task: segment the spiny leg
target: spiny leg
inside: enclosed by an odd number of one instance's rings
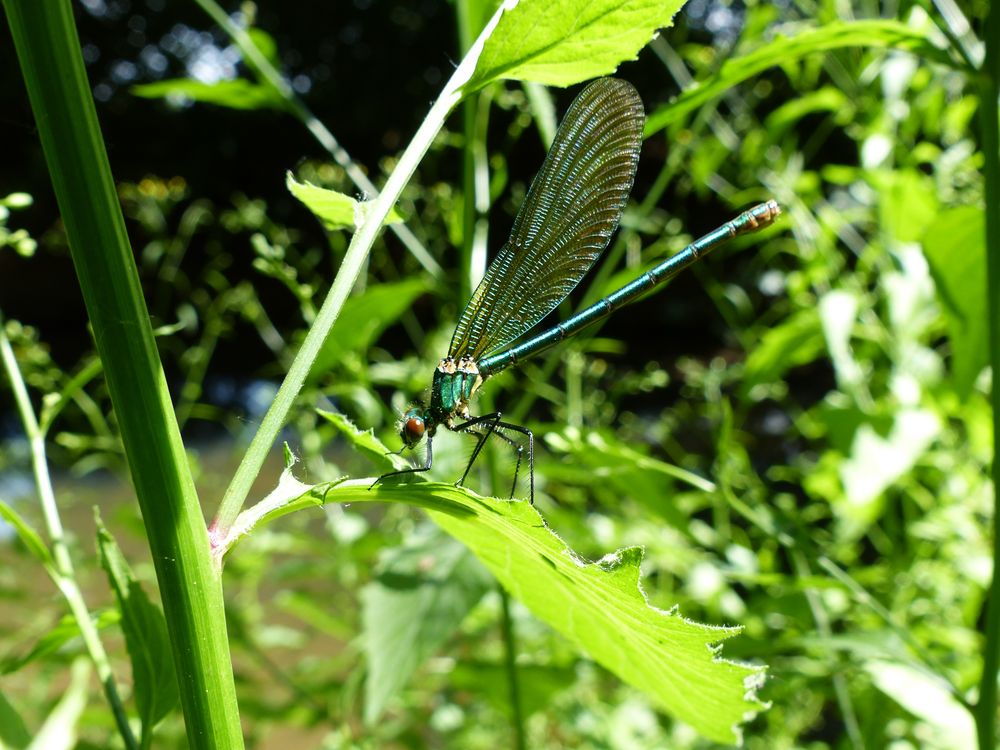
[[[384,474],[378,477],[368,488],[370,490],[387,478],[395,476],[425,472],[431,469],[433,460],[432,447],[432,438],[427,437],[427,448],[425,466],[392,471]]]
[[[493,433],[501,415],[500,411],[489,414],[475,417],[464,423],[453,428],[457,432],[468,432],[478,437],[477,444],[468,462],[465,470],[457,485],[462,486],[476,460],[483,448],[488,437]],[[488,424],[484,432],[474,429],[478,426]]]
[[[459,484],[464,481],[472,465],[490,434],[496,434],[509,444],[516,447],[518,460],[515,470],[514,485],[511,495],[513,497],[522,456],[523,447],[497,429],[506,429],[517,432],[526,436],[528,441],[528,457],[530,484],[529,502],[533,505],[534,493],[534,448],[532,431],[522,426],[501,421],[501,412],[496,412],[489,414],[475,417],[464,423],[451,428],[456,431],[470,431],[479,436],[479,440],[464,474]],[[478,425],[487,425],[485,432],[481,433],[476,430],[470,430]]]
[[[498,421],[493,429],[508,429],[517,432],[527,437],[528,447],[529,486],[530,488],[529,501],[533,506],[534,498],[534,441],[533,432],[528,428],[510,423]],[[518,466],[520,465],[521,455],[521,448],[519,445],[518,450]],[[498,436],[503,434],[497,432]],[[516,481],[516,471],[515,473],[515,483]]]
[[[515,450],[517,457],[510,496],[511,500],[516,490],[518,476],[523,454],[523,446],[502,432],[498,431],[495,424],[489,432],[482,432],[474,428],[469,428],[463,431],[479,437],[480,445],[485,441],[487,437],[491,434],[505,442]],[[465,474],[457,484],[461,486],[471,466],[471,460]]]

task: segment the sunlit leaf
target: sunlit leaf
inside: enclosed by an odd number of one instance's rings
[[[363,431],[358,429],[347,417],[339,413],[322,410],[317,410],[318,414],[337,429],[350,443],[355,449],[369,458],[380,471],[389,471],[407,467],[405,461],[398,456],[388,453],[386,447],[374,435],[372,430]]]
[[[703,625],[650,606],[639,584],[642,549],[625,548],[592,563],[582,559],[548,528],[537,510],[527,503],[481,497],[464,488],[440,483],[380,484],[369,491],[369,479],[332,486],[323,485],[308,493],[329,503],[400,502],[424,508],[438,525],[468,547],[502,585],[536,615],[621,679],[646,693],[662,710],[687,723],[707,738],[732,744],[738,737],[736,728],[764,706],[754,696],[763,677],[762,668],[721,659],[716,645],[738,633],[740,628]]]
[[[213,83],[209,83],[187,78],[160,81],[131,87],[130,92],[138,97],[175,99],[181,101],[191,101],[210,104],[238,110],[274,109],[285,109],[285,100],[271,88],[243,79],[224,80]]]
[[[286,183],[288,190],[331,230],[349,229],[354,230],[363,224],[371,210],[372,201],[359,201],[340,192],[320,187],[307,182],[298,182],[289,171],[286,177]],[[384,223],[389,224],[402,222],[402,217],[392,208]]]
[[[650,41],[658,30],[671,25],[673,16],[683,4],[682,0],[528,0],[522,0],[504,13],[485,46],[466,91],[475,90],[496,79],[523,80],[557,86],[568,86],[593,78],[613,73],[621,62],[634,59],[640,49]]]
[[[953,696],[943,681],[924,670],[919,670],[909,665],[882,660],[874,660],[866,663],[865,668],[877,688],[933,729],[934,741],[928,746],[942,749],[963,750],[976,746],[976,730],[972,714]]]
[[[780,36],[749,53],[727,59],[715,74],[685,91],[671,103],[652,112],[647,119],[645,132],[648,136],[685,117],[693,111],[732,88],[771,67],[788,64],[809,55],[840,48],[857,47],[887,48],[909,52],[950,65],[952,60],[931,42],[924,33],[896,21],[868,20],[829,23],[821,27],[803,30],[791,37]]]
[[[825,347],[821,321],[816,308],[807,308],[796,313],[780,324],[767,330],[747,358],[742,386],[744,392],[748,393],[755,386],[774,382],[790,369],[811,362],[821,355]]]
[[[80,657],[73,662],[70,672],[70,681],[59,701],[51,711],[33,738],[27,750],[72,750],[77,747],[79,736],[78,724],[91,695],[90,682],[91,666],[88,658]]]
[[[52,558],[48,548],[38,533],[7,503],[0,501],[0,517],[12,526],[23,544],[34,557],[51,571],[54,570]]]
[[[844,487],[844,500],[836,506],[842,519],[847,521],[853,532],[859,532],[876,519],[881,511],[880,497],[885,490],[911,470],[940,431],[941,425],[936,415],[928,410],[910,409],[898,413],[888,436],[883,438],[870,425],[862,425],[855,434],[851,454],[841,465],[840,474]]]
[[[987,363],[988,351],[988,311],[986,281],[986,262],[984,246],[984,213],[982,208],[971,206],[961,206],[938,213],[923,239],[923,249],[936,285],[937,293],[945,308],[952,348],[952,372],[956,389],[963,398],[968,396],[977,377]]]

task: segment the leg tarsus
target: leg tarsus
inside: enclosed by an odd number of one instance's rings
[[[415,474],[425,472],[431,469],[433,461],[432,445],[432,441],[429,436],[427,439],[427,449],[425,465],[421,467],[416,467],[388,472],[378,477],[369,487],[369,491],[386,479],[395,476],[399,476],[407,474]]]

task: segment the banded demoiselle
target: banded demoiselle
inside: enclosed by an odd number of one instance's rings
[[[430,470],[433,460],[432,441],[438,426],[475,435],[478,440],[459,485],[463,483],[488,438],[493,434],[513,446],[517,454],[511,498],[514,493],[525,447],[505,433],[514,432],[526,438],[531,502],[534,498],[534,436],[528,428],[503,421],[501,411],[472,417],[469,402],[486,379],[574,334],[669,279],[713,249],[737,235],[752,232],[772,223],[781,210],[773,200],[757,205],[699,239],[633,281],[565,321],[516,345],[510,346],[566,298],[605,249],[620,219],[635,178],[644,124],[643,104],[631,83],[605,77],[588,85],[574,100],[559,127],[551,147],[516,216],[508,242],[502,247],[469,301],[454,332],[447,356],[439,361],[433,378],[429,403],[411,406],[402,417],[399,431],[405,448],[412,448],[427,437],[425,465],[382,475],[375,484],[390,476]]]

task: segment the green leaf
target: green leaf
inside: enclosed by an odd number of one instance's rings
[[[90,661],[83,656],[73,662],[70,672],[70,682],[59,701],[48,715],[42,725],[33,737],[29,750],[72,750],[78,746],[79,733],[78,726],[90,696],[90,676],[91,672]]]
[[[525,80],[556,86],[568,86],[593,78],[613,73],[621,62],[635,59],[638,51],[650,41],[658,30],[671,25],[673,16],[683,4],[682,0],[522,0],[505,11],[485,45],[474,73],[465,87],[466,92],[474,91],[497,79]]]
[[[0,516],[12,526],[21,541],[32,555],[54,576],[54,564],[49,549],[38,533],[7,503],[0,501]]]
[[[274,109],[281,110],[285,108],[285,102],[272,88],[243,79],[224,80],[213,83],[208,83],[188,78],[181,78],[134,86],[129,90],[133,95],[143,98],[176,98],[210,104],[240,110]]]
[[[57,652],[73,640],[81,635],[78,623],[72,615],[64,615],[58,623],[45,634],[28,653],[20,657],[8,657],[0,662],[0,675],[13,673],[37,659],[46,657]],[[100,630],[118,622],[120,618],[118,612],[114,610],[105,610],[95,616],[95,627]]]
[[[259,27],[250,27],[245,30],[251,41],[260,53],[276,68],[280,68],[280,59],[278,53],[277,43],[271,35]]]
[[[825,346],[823,330],[819,314],[815,308],[807,308],[792,315],[781,324],[766,331],[758,344],[749,355],[746,362],[742,389],[744,394],[749,393],[755,386],[774,382],[790,369],[814,361],[824,350]]]
[[[826,293],[819,300],[818,308],[827,349],[833,363],[838,384],[844,391],[851,393],[862,383],[864,373],[854,357],[850,344],[859,306],[859,300],[856,294],[847,290],[837,289]]]
[[[395,454],[389,453],[387,449],[374,435],[373,430],[361,431],[343,414],[321,410],[317,410],[318,414],[332,425],[351,443],[353,447],[371,460],[379,471],[389,471],[407,467],[405,460]]]
[[[427,283],[422,279],[409,279],[404,281],[383,284],[369,288],[362,294],[351,297],[346,301],[338,319],[337,324],[326,339],[311,368],[310,377],[312,381],[332,369],[348,354],[365,355],[384,330],[410,309],[414,300],[427,291]]]
[[[4,694],[0,691],[0,747],[16,750],[22,750],[28,746],[31,741],[31,737],[25,724],[18,711],[8,700]]]
[[[611,440],[599,430],[588,430],[584,433],[571,427],[561,431],[546,432],[545,441],[555,451],[570,454],[572,458],[572,468],[566,478],[571,481],[573,476],[584,476],[589,481],[599,481],[607,479],[623,490],[627,490],[630,483],[644,475],[652,475],[654,481],[660,482],[664,476],[684,483],[704,492],[713,492],[717,489],[714,483],[700,476],[676,466],[643,454],[617,441]]]
[[[292,473],[292,463],[284,469],[275,488],[265,497],[251,507],[241,512],[223,538],[218,538],[218,532],[214,527],[210,531],[213,555],[217,561],[225,556],[240,539],[249,534],[257,527],[299,510],[324,504],[321,490],[332,487],[344,480],[342,478],[318,485],[307,485],[299,481]]]
[[[881,437],[870,424],[861,425],[855,434],[850,456],[841,464],[840,475],[844,488],[844,496],[836,506],[840,519],[848,524],[847,534],[859,534],[882,513],[881,498],[883,492],[899,479],[909,472],[941,431],[941,422],[931,410],[913,408],[899,411],[887,437]]]
[[[780,36],[750,53],[728,59],[715,74],[679,95],[674,101],[650,114],[646,123],[646,137],[661,130],[732,88],[771,67],[788,64],[815,53],[848,47],[864,47],[886,48],[907,51],[947,65],[953,64],[948,55],[933,45],[924,33],[896,21],[873,21],[833,22],[818,28],[807,29],[791,37]]]
[[[880,228],[898,243],[909,243],[919,241],[936,220],[939,209],[936,187],[932,178],[915,170],[905,169],[889,170],[871,170],[868,176],[878,193]]]
[[[363,588],[361,595],[363,632],[362,640],[368,666],[365,688],[364,721],[370,725],[377,721],[390,701],[407,683],[417,668],[441,646],[460,625],[465,616],[491,587],[492,579],[466,548],[432,527],[431,533],[422,534],[401,547],[385,550],[381,556],[374,581]]]
[[[131,663],[135,698],[142,724],[142,745],[148,748],[154,727],[179,703],[178,688],[165,620],[161,611],[149,599],[135,578],[114,539],[104,526],[99,515],[95,514],[97,527],[97,542],[101,565],[105,571],[121,612],[121,627]]]
[[[805,93],[787,102],[769,114],[765,122],[765,131],[776,141],[780,134],[794,127],[802,117],[819,112],[831,112],[842,118],[854,111],[853,103],[841,90],[827,86],[816,91]]]
[[[873,660],[865,664],[865,669],[870,675],[875,686],[910,713],[927,724],[930,729],[929,746],[942,749],[962,750],[976,746],[976,729],[972,715],[952,694],[943,680],[921,669],[897,662],[882,660]]]
[[[440,527],[467,546],[507,590],[544,621],[621,679],[646,693],[661,709],[717,742],[734,743],[739,739],[737,727],[765,706],[754,695],[763,678],[763,667],[722,660],[715,645],[738,634],[740,628],[703,625],[649,605],[639,583],[642,549],[625,548],[592,563],[583,560],[549,529],[536,509],[523,501],[505,501],[482,497],[464,488],[442,483],[393,484],[383,483],[370,490],[367,479],[330,487],[323,485],[309,492],[329,502],[354,503],[381,501],[406,503],[424,508]]]
[[[987,363],[988,351],[988,316],[983,208],[963,206],[946,210],[938,214],[923,238],[923,249],[940,298],[945,309],[952,348],[952,375],[956,390],[962,398],[968,398],[976,379]]]
[[[463,659],[448,676],[448,682],[451,689],[466,691],[483,696],[494,708],[510,718],[512,713],[509,678],[505,665],[480,662],[470,662]],[[545,710],[557,693],[576,684],[579,676],[575,668],[520,663],[516,666],[522,706],[527,715]]]
[[[373,201],[358,201],[345,194],[332,190],[319,187],[308,182],[298,182],[289,171],[285,179],[288,190],[312,212],[329,230],[356,229],[362,225],[370,213]],[[404,221],[395,209],[391,209],[385,221],[386,225]]]

